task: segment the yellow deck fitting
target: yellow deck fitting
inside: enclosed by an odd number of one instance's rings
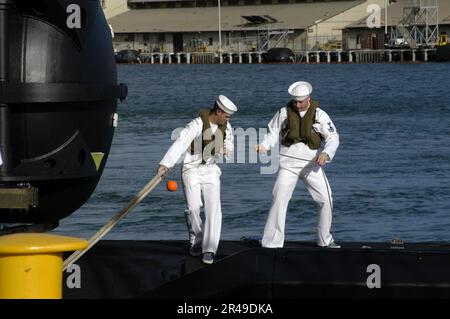
[[[82,239],[49,234],[37,233],[24,233],[2,236],[0,236],[0,299],[58,299],[62,298],[62,276],[63,252],[84,249],[87,245],[87,241]]]

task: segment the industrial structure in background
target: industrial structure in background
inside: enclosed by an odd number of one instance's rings
[[[407,45],[412,48],[415,48],[423,46],[427,47],[431,47],[437,44],[439,40],[439,17],[438,0],[410,0],[403,8],[403,13],[402,18],[398,25],[391,29],[391,40],[403,39],[404,40],[402,44]],[[394,46],[397,43],[393,42]]]
[[[371,29],[367,27],[367,23],[365,19],[360,20],[347,26],[343,32],[343,48],[347,50],[353,50],[368,49],[373,50],[389,48],[408,48],[412,49],[431,48],[442,44],[441,39],[450,32],[450,1],[439,0],[397,0],[388,6],[388,15],[387,24],[385,21],[385,9],[382,10],[381,19],[381,24],[389,30],[387,35],[384,28],[376,29]]]
[[[424,0],[246,0],[102,0],[102,5],[114,34],[114,47],[115,51],[133,50],[143,55],[148,63],[191,61],[194,55],[199,63],[209,63],[211,54],[220,57],[220,61],[243,62],[261,61],[263,54],[273,48],[286,48],[295,52],[296,60],[311,61],[358,61],[361,54],[353,51],[366,50],[407,49],[413,50],[405,57],[413,62],[420,53],[423,61],[428,59],[428,53],[415,50],[432,49],[446,40],[446,35],[450,30],[450,1]],[[378,25],[369,27],[368,19],[377,18]],[[383,53],[383,59],[393,60],[388,54]],[[377,60],[382,56],[381,52],[376,52]],[[405,58],[398,56],[402,62]]]

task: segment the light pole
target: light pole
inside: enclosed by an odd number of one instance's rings
[[[219,53],[223,52],[222,51],[222,47],[221,30],[221,11],[220,0],[218,0],[218,22],[219,38]]]
[[[388,12],[387,14],[388,10],[388,0],[385,0],[385,33],[387,36],[388,32]]]

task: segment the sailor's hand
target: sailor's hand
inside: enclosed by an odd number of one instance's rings
[[[266,153],[267,151],[267,150],[264,145],[260,144],[259,144],[257,145],[256,145],[255,149],[257,153]]]
[[[163,165],[159,165],[158,172],[157,171],[158,175],[160,175],[163,179],[168,172],[169,172],[169,168],[167,168],[167,167]]]
[[[330,158],[328,154],[326,153],[322,153],[317,157],[316,162],[319,166],[323,166],[327,163],[326,162],[330,160]]]

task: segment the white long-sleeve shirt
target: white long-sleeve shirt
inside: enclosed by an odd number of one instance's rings
[[[331,162],[336,152],[339,145],[339,135],[332,121],[326,112],[317,107],[315,118],[315,122],[313,125],[313,129],[323,137],[324,141],[323,150],[321,151],[328,154]],[[277,144],[280,138],[280,134],[283,127],[284,123],[288,116],[287,113],[287,107],[283,107],[277,112],[268,125],[268,132],[261,143],[268,151]],[[300,116],[303,117],[306,112],[299,112]]]
[[[186,153],[182,164],[187,168],[196,167],[202,164],[202,154],[191,154],[191,144],[195,139],[201,139],[203,127],[203,123],[200,117],[198,117],[187,124],[185,128],[180,133],[176,140],[169,149],[159,164],[171,168],[174,166],[184,153]],[[234,138],[232,128],[228,121],[225,132],[226,134],[224,144],[228,154],[226,158],[233,152],[234,146]],[[223,155],[215,155],[206,158],[206,165],[217,163],[218,157]],[[210,123],[212,133],[214,134],[218,128],[217,124]],[[200,146],[202,141],[198,140]]]

